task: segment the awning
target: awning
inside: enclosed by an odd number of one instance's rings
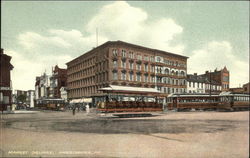
[[[71,103],[91,103],[92,102],[92,98],[82,98],[80,99],[74,99],[69,102]]]
[[[144,92],[155,93],[159,93],[161,92],[156,89],[152,88],[133,87],[125,86],[110,85],[109,87],[100,88],[99,90],[102,91],[127,91],[140,92]]]

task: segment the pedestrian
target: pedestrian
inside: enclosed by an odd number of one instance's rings
[[[87,103],[86,108],[86,112],[88,115],[89,111],[89,105]]]
[[[77,108],[78,108],[78,112],[80,112],[80,105],[78,105]]]
[[[73,111],[73,115],[75,115],[75,111],[76,109],[74,105],[73,109],[72,113]]]

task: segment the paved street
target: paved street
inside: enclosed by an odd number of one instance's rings
[[[160,157],[228,157],[236,158],[242,157],[248,157],[249,151],[249,112],[170,112],[157,115],[150,117],[124,118],[115,118],[110,115],[102,115],[94,113],[87,114],[84,112],[80,112],[73,116],[71,112],[41,111],[37,113],[1,114],[1,145],[1,156],[6,157],[25,157],[29,156],[40,157],[56,156],[67,157]]]

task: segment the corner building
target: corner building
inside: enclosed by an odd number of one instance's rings
[[[78,57],[67,63],[67,75],[68,97],[70,100],[84,97],[91,97],[96,100],[98,97],[107,95],[97,89],[110,86],[111,85],[116,85],[134,87],[155,88],[162,92],[160,96],[164,97],[171,93],[185,93],[187,88],[186,83],[187,61],[188,57],[175,54],[155,49],[148,48],[120,41],[109,41],[101,45]]]

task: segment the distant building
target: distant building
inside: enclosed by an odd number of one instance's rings
[[[209,79],[211,78],[211,80],[216,82],[220,84],[221,86],[221,91],[229,91],[229,80],[230,74],[226,67],[226,65],[224,68],[219,71],[216,69],[215,68],[214,72],[212,72],[206,71],[205,74],[200,75],[200,76],[205,77]]]
[[[67,63],[67,75],[68,99],[76,99],[86,97],[98,98],[107,95],[98,89],[112,85],[132,87],[154,88],[160,91],[160,96],[165,97],[171,93],[182,93],[186,92],[186,83],[187,61],[188,57],[160,50],[153,49],[120,41],[109,41],[101,45],[78,57]]]
[[[18,102],[18,96],[22,95],[26,96],[26,101],[27,99],[27,93],[29,92],[22,90],[15,90],[13,96],[13,102],[17,104]]]
[[[244,89],[242,87],[238,87],[236,88],[229,88],[229,91],[235,93],[244,93]]]
[[[249,82],[245,84],[241,87],[234,88],[230,88],[229,91],[235,93],[243,93],[247,94],[248,93],[249,95],[250,91],[250,83]]]
[[[220,83],[217,82],[213,80],[209,80],[209,78],[206,78],[206,76],[197,75],[197,73],[194,73],[194,75],[188,74],[187,77],[187,93],[208,93],[217,94],[221,92],[221,87]]]
[[[7,107],[11,108],[12,102],[12,88],[11,79],[11,75],[10,71],[14,68],[12,64],[10,62],[12,57],[5,54],[4,55],[4,51],[5,50],[1,49],[0,56],[0,109],[1,111],[6,110],[7,110]]]
[[[50,78],[50,97],[53,98],[61,98],[61,90],[60,92],[61,87],[66,87],[67,77],[67,70],[65,69],[60,68],[56,65],[54,69],[52,69],[52,76]]]
[[[35,88],[35,99],[36,101],[46,98],[50,97],[49,96],[50,82],[49,78],[51,77],[45,73],[44,74],[38,77],[36,77]]]
[[[34,108],[35,93],[35,91],[33,90],[28,90],[27,93],[27,95],[26,104],[29,106],[27,107]]]
[[[67,95],[67,88],[65,87],[61,87],[60,90],[61,95],[60,95],[62,99],[64,99],[66,102],[68,98]]]
[[[250,82],[247,83],[243,85],[243,92],[246,93],[250,94]]]

